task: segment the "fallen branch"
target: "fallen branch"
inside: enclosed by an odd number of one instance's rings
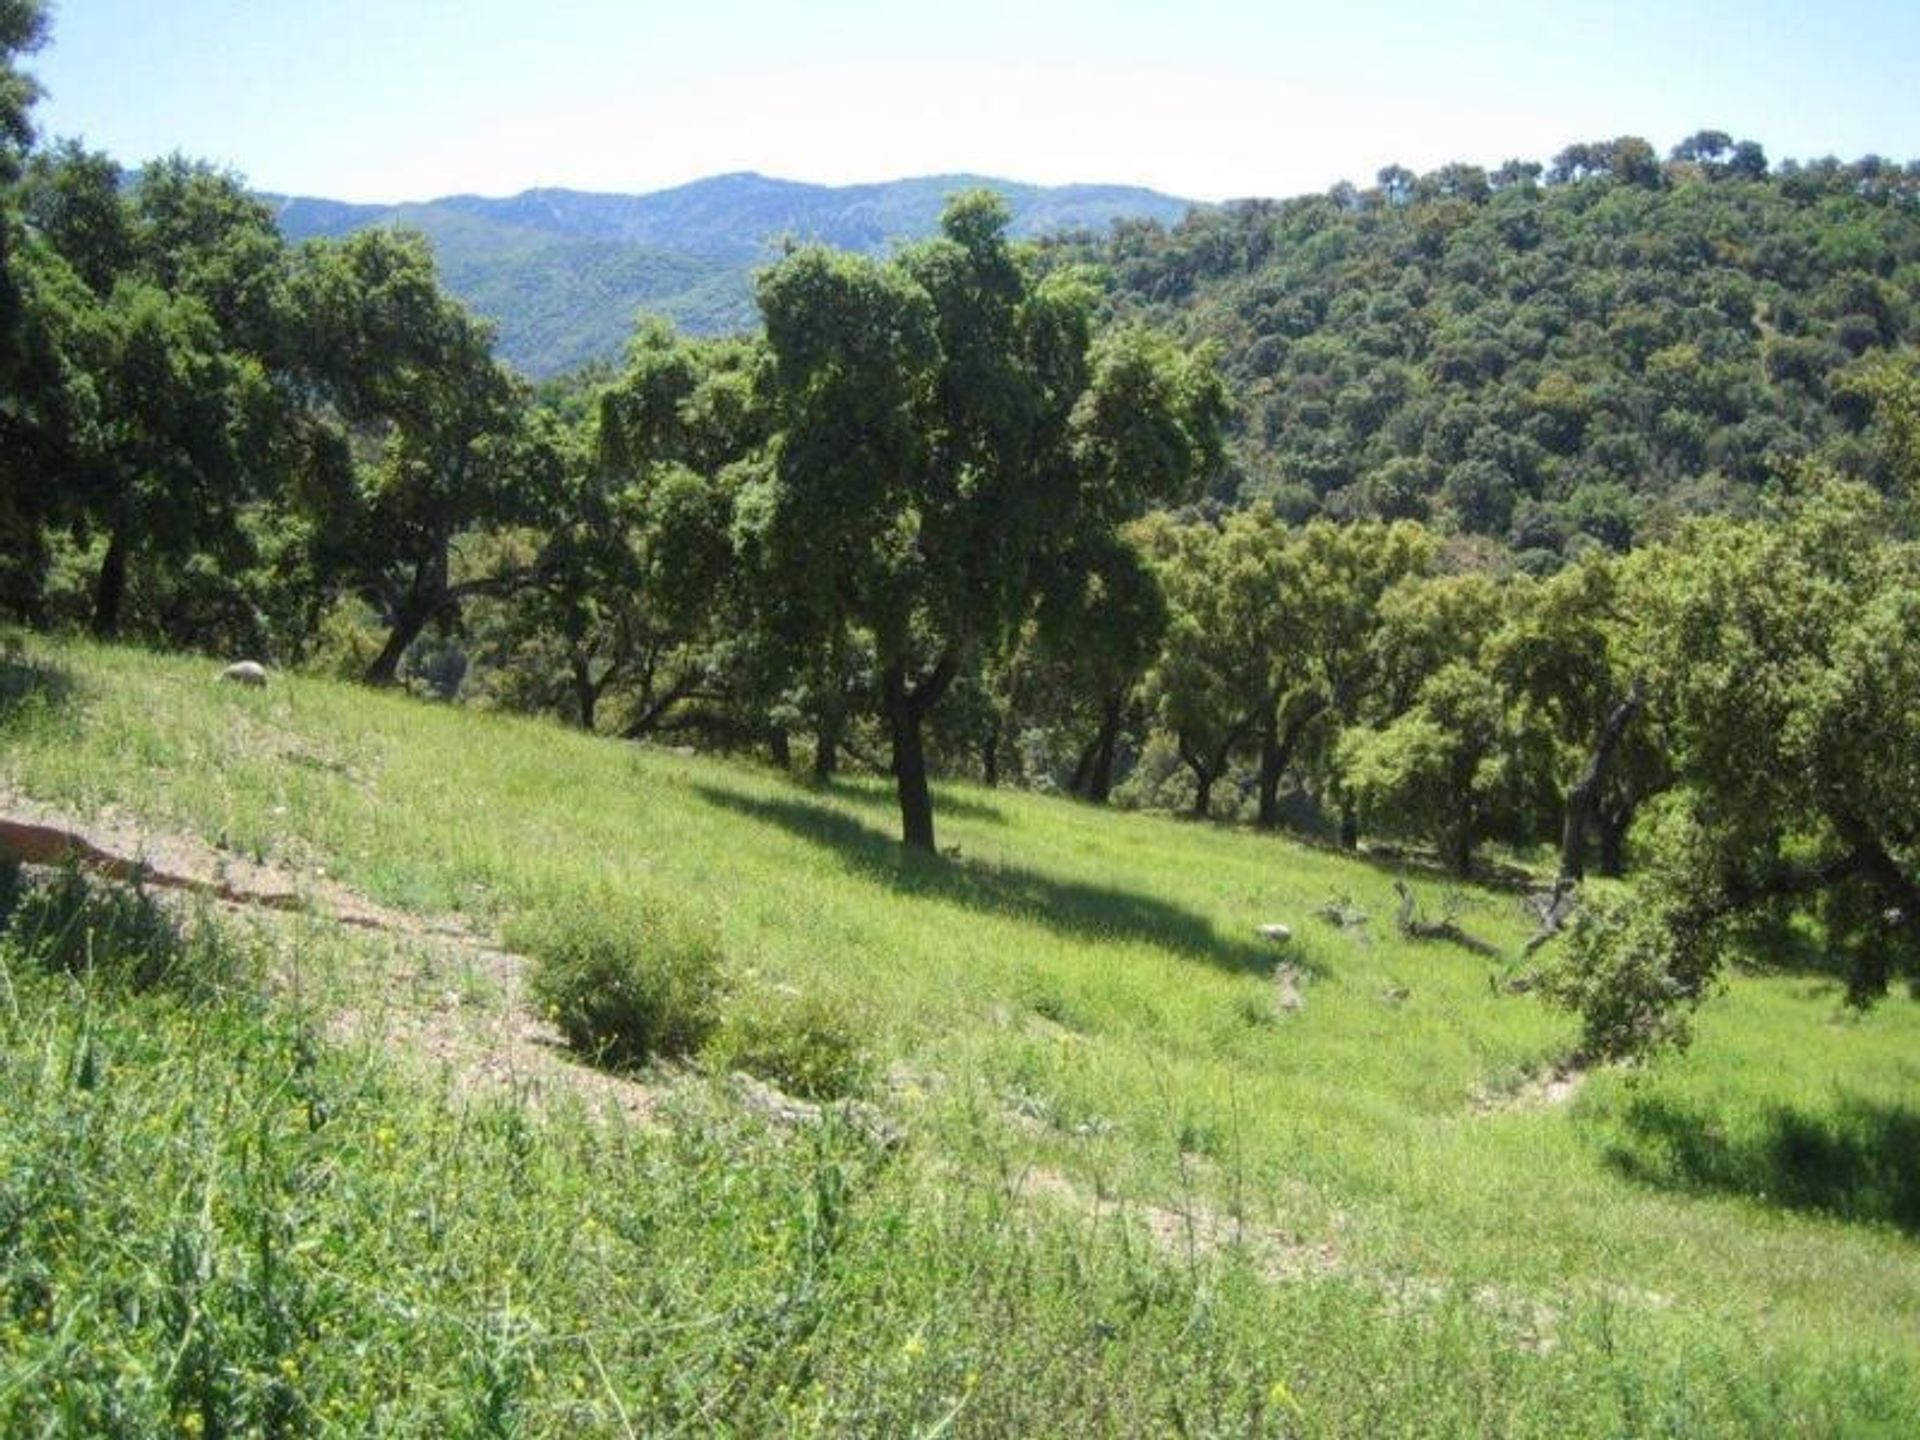
[[[1539,928],[1523,947],[1523,958],[1530,958],[1541,948],[1559,935],[1578,907],[1578,881],[1563,875],[1549,890],[1536,893],[1528,898],[1528,905],[1538,918]]]
[[[1496,958],[1501,954],[1496,947],[1467,933],[1450,919],[1435,922],[1420,918],[1413,893],[1403,880],[1395,880],[1394,887],[1400,901],[1396,922],[1399,933],[1409,939],[1447,941],[1483,957]]]

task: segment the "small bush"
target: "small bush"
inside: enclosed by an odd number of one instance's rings
[[[707,1041],[717,1021],[721,971],[721,949],[712,928],[659,904],[605,895],[597,901],[542,913],[509,929],[509,942],[533,957],[528,986],[535,1001],[561,1030],[571,1048],[611,1068],[633,1068],[655,1058],[691,1055]]]
[[[871,1024],[847,1000],[831,995],[768,989],[741,995],[732,1003],[726,1022],[709,1048],[708,1058],[715,1068],[742,1071],[795,1096],[811,1100],[834,1100],[859,1092],[870,1076],[873,1061],[862,1039]]]

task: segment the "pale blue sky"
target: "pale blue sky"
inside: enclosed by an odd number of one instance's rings
[[[50,94],[38,113],[43,133],[78,136],[130,163],[174,150],[228,164],[263,189],[381,202],[467,191],[501,195],[539,184],[640,192],[731,169],[835,183],[964,170],[1048,183],[1082,180],[1147,184],[1196,199],[1312,192],[1344,178],[1366,183],[1381,166],[1546,157],[1569,141],[1641,133],[1662,149],[1702,126],[1761,140],[1771,156],[1920,156],[1920,0],[1712,3],[1437,3],[1025,0],[943,4],[730,0],[57,0],[52,45],[30,62]]]

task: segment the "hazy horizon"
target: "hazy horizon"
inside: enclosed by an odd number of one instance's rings
[[[1038,184],[1129,184],[1200,202],[1318,192],[1343,180],[1366,185],[1382,166],[1543,160],[1572,141],[1641,134],[1662,150],[1704,126],[1759,140],[1772,158],[1920,154],[1920,107],[1911,102],[1907,57],[1920,49],[1920,6],[1841,0],[1814,13],[1794,4],[1563,4],[1549,10],[1504,0],[1436,6],[1402,0],[1337,8],[1197,0],[1175,15],[1140,0],[982,3],[938,16],[866,0],[802,10],[755,0],[717,0],[694,13],[652,14],[594,0],[554,0],[537,18],[501,0],[344,1],[327,9],[199,0],[159,7],[123,0],[56,7],[51,45],[27,62],[49,92],[37,116],[43,135],[79,137],[130,165],[176,151],[231,167],[262,191],[383,205],[461,194],[508,197],[536,187],[641,194],[737,171],[837,186],[961,172]]]

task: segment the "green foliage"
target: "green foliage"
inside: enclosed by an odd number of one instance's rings
[[[1691,1010],[1705,997],[1696,941],[1673,923],[1675,916],[1630,895],[1589,900],[1573,917],[1565,938],[1543,971],[1544,993],[1582,1017],[1582,1054],[1593,1061],[1641,1055],[1664,1046],[1683,1047],[1692,1040]]]
[[[870,1082],[876,1062],[869,1045],[873,1019],[847,998],[837,994],[767,985],[737,989],[728,996],[724,1021],[707,1046],[704,1058],[718,1069],[742,1071],[803,1099],[819,1101],[839,1099],[856,1094]]]
[[[1539,184],[1540,167],[1513,165],[1491,175],[1452,165],[1422,177],[1389,166],[1378,188],[1196,210],[1178,225],[1121,224],[1104,243],[1064,247],[1067,256],[1102,262],[1116,281],[1115,309],[1217,345],[1237,404],[1223,498],[1244,501],[1284,495],[1294,518],[1417,517],[1565,555],[1574,534],[1593,533],[1611,548],[1669,532],[1684,512],[1749,507],[1781,454],[1802,454],[1846,437],[1855,422],[1846,393],[1857,368],[1914,347],[1920,233],[1913,169],[1874,158],[1769,167],[1759,147],[1702,131],[1664,163],[1636,136],[1566,147]]]
[[[599,1064],[627,1070],[657,1059],[691,1056],[707,1041],[719,1017],[723,954],[713,926],[666,904],[605,893],[591,904],[535,914],[515,922],[508,939],[534,959],[527,981],[533,1001],[576,1050]]]

